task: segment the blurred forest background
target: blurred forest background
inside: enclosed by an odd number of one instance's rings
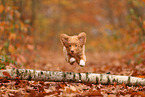
[[[86,32],[87,36],[86,52],[91,55],[93,53],[97,53],[103,52],[107,54],[102,56],[103,59],[108,54],[105,52],[119,52],[124,54],[124,59],[127,59],[127,64],[140,64],[140,63],[144,64],[145,60],[145,4],[145,0],[0,0],[0,44],[1,62],[5,63],[10,62],[14,64],[30,64],[33,62],[39,63],[38,61],[44,54],[48,54],[43,57],[46,60],[51,58],[45,56],[54,56],[52,59],[57,58],[53,55],[59,55],[55,52],[62,52],[62,47],[59,40],[59,36],[61,33],[65,33],[69,35],[73,35],[78,34],[81,32]],[[41,60],[40,64],[46,64],[49,62],[42,62]],[[42,56],[38,55],[42,53]],[[23,68],[22,65],[19,67]],[[118,54],[114,56],[119,56]]]
[[[32,69],[52,71],[79,72],[88,72],[103,73],[119,75],[134,76],[142,78],[145,78],[145,0],[0,0],[0,70],[5,69],[19,68],[26,69]],[[0,84],[0,95],[3,97],[21,97],[22,95],[26,97],[35,97],[33,96],[42,97],[49,95],[55,97],[61,96],[62,97],[73,97],[96,96],[103,97],[102,95],[106,95],[105,97],[114,97],[118,96],[127,97],[132,97],[136,96],[145,97],[145,86],[141,86],[135,87],[131,86],[127,86],[123,83],[117,86],[115,81],[114,85],[110,85],[74,83],[69,83],[65,82],[61,83],[55,82],[31,81],[20,80],[12,81],[2,80],[1,77]],[[86,55],[87,59],[85,67],[81,67],[77,64],[71,65],[66,63],[62,50],[62,46],[59,40],[60,34],[65,33],[71,35],[79,34],[81,32],[86,32],[87,36],[86,51]],[[4,75],[9,77],[9,74],[3,72]]]

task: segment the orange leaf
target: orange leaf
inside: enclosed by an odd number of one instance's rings
[[[145,21],[143,21],[143,27],[145,30]]]
[[[17,77],[14,79],[21,80],[19,79],[21,78]]]
[[[3,75],[7,76],[7,77],[11,78],[10,74],[7,72],[3,72]]]
[[[15,28],[17,28],[18,30],[19,26],[18,23],[17,25],[16,23]]]
[[[2,78],[4,77],[0,77],[0,80],[4,79]]]
[[[145,4],[145,0],[141,0],[144,2]]]
[[[15,51],[15,50],[14,46],[10,44],[8,49],[10,53],[14,53]]]
[[[67,85],[64,84],[59,84],[60,87],[63,88]]]
[[[114,86],[116,89],[117,83],[117,82],[114,82]]]
[[[15,16],[18,20],[19,19],[21,14],[16,10],[15,12]]]
[[[26,60],[24,56],[20,55],[19,55],[17,59],[17,63],[19,64],[26,63],[27,60]]]
[[[99,90],[88,90],[90,91],[85,91],[85,92],[80,95],[82,96],[101,96],[102,97],[101,91]]]
[[[143,91],[139,91],[137,92],[133,92],[131,93],[131,97],[134,97],[135,95],[138,96],[145,97],[145,95]]]
[[[144,78],[145,78],[145,76],[141,75],[139,75],[135,77]]]
[[[9,40],[15,40],[16,38],[16,34],[14,33],[10,33],[9,38]]]
[[[30,50],[34,50],[34,46],[29,44],[28,43],[27,48]]]
[[[1,45],[0,47],[0,51],[1,51],[3,47]]]
[[[2,5],[0,5],[0,13],[2,13],[4,9],[4,6]]]

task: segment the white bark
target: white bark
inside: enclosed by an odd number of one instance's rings
[[[145,85],[145,79],[143,78],[134,77],[130,76],[113,75],[105,74],[89,73],[79,73],[69,72],[47,71],[36,70],[26,69],[8,69],[6,70],[0,70],[0,80],[4,80],[2,79],[5,78],[9,80],[14,80],[18,79],[25,80],[41,81],[58,82],[67,82],[82,83],[86,83],[99,84],[97,83],[106,84],[114,84],[115,81],[117,84],[121,84],[123,83],[129,85]]]

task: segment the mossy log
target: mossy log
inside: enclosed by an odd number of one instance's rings
[[[117,84],[121,84],[123,83],[129,85],[145,85],[145,79],[143,78],[134,77],[130,76],[113,75],[105,74],[89,73],[78,73],[70,72],[48,71],[35,70],[27,69],[9,69],[5,70],[0,70],[0,80],[6,79],[11,80],[23,80],[36,81],[40,81],[57,82],[68,82],[79,83],[83,83],[102,84],[114,84],[116,82]]]

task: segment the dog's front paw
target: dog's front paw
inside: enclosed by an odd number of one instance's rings
[[[75,63],[75,58],[70,58],[70,64],[73,65],[71,64]]]
[[[85,66],[85,61],[81,59],[79,65],[83,67]]]

